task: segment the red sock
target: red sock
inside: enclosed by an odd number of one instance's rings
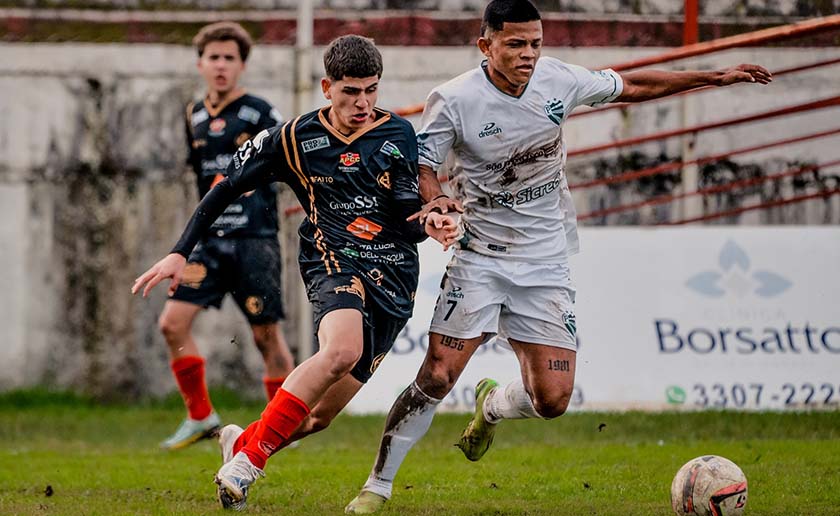
[[[205,379],[205,360],[199,356],[186,356],[175,360],[170,365],[191,419],[198,420],[206,418],[213,411]]]
[[[259,420],[251,423],[235,441],[233,447],[233,455],[241,451],[244,446],[249,442],[250,442],[259,425]]]
[[[241,451],[247,455],[253,465],[263,469],[268,458],[281,447],[281,446],[297,428],[310,412],[309,407],[301,400],[289,392],[281,388],[268,404],[262,414],[252,438],[245,445]]]
[[[281,388],[285,380],[285,377],[273,377],[275,378],[264,377],[263,380],[264,385],[267,396],[267,400],[272,400],[277,390]]]

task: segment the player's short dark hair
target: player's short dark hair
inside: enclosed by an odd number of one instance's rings
[[[505,22],[512,23],[520,23],[539,20],[541,19],[538,9],[528,0],[492,0],[486,7],[484,13],[480,31],[481,37],[486,37],[488,31],[501,31]]]
[[[381,77],[383,69],[382,57],[373,40],[357,35],[344,35],[333,40],[329,45],[324,54],[324,66],[327,77],[332,80],[341,80],[345,77],[364,78],[375,76]]]
[[[244,63],[248,58],[253,41],[249,33],[238,23],[227,21],[223,21],[204,26],[199,31],[193,40],[193,44],[198,53],[199,57],[203,56],[205,48],[210,42],[219,41],[235,41],[238,47],[240,57]]]

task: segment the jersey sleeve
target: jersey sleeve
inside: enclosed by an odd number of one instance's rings
[[[235,153],[228,167],[226,177],[207,193],[196,208],[178,242],[171,252],[188,257],[195,245],[230,204],[245,193],[276,181],[285,181],[290,173],[289,163],[285,149],[288,145],[285,132],[286,126],[263,130],[252,139],[245,142]]]
[[[268,129],[275,126],[283,124],[283,117],[277,109],[270,104],[266,102],[264,107],[261,111],[261,116],[258,124],[257,125],[258,130]]]
[[[437,173],[445,160],[448,153],[457,140],[457,125],[455,115],[443,96],[434,89],[428,98],[422,115],[420,124],[421,128],[417,135],[417,142],[419,154],[419,164],[428,166]]]
[[[611,69],[593,71],[577,65],[567,64],[568,69],[575,79],[575,105],[587,105],[593,107],[611,102],[623,92],[623,81],[620,75]]]
[[[188,165],[198,174],[200,170],[200,158],[194,144],[195,139],[194,135],[194,131],[192,123],[192,113],[194,105],[191,101],[186,108],[185,117],[185,132],[187,147],[187,153],[186,164]]]
[[[393,186],[392,195],[395,201],[397,222],[401,227],[401,233],[406,241],[416,243],[423,241],[427,236],[422,225],[415,221],[409,222],[405,220],[410,216],[420,210],[422,203],[419,195],[418,176],[418,156],[416,135],[412,126],[406,122],[403,133],[405,138],[396,144],[387,142],[379,151],[387,155],[391,162],[391,173]]]

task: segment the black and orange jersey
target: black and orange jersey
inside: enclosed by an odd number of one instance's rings
[[[261,132],[237,151],[227,172],[227,178],[216,186],[202,201],[174,251],[186,255],[211,219],[241,193],[278,181],[286,182],[294,191],[307,216],[299,228],[301,242],[299,259],[302,273],[307,284],[318,274],[352,273],[358,275],[368,295],[380,306],[397,317],[410,317],[419,269],[416,243],[426,236],[418,222],[407,223],[404,218],[420,208],[417,180],[417,149],[415,133],[410,123],[390,112],[375,109],[376,119],[369,125],[349,136],[343,135],[329,123],[329,106],[298,118],[282,126]]]
[[[199,197],[203,198],[212,187],[224,178],[228,166],[238,147],[262,130],[278,125],[281,121],[279,113],[265,100],[249,94],[243,94],[220,106],[212,107],[206,100],[189,104],[186,123],[189,151],[188,162],[196,174]],[[229,206],[214,223],[205,236],[222,237],[267,237],[276,235],[278,228],[278,220],[276,204],[276,190],[268,184],[245,194]]]

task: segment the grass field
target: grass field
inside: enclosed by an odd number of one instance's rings
[[[480,463],[469,463],[454,446],[467,416],[438,414],[428,435],[414,448],[397,478],[394,495],[383,514],[427,515],[670,515],[669,486],[675,471],[687,460],[702,454],[720,454],[740,464],[749,479],[748,515],[840,515],[840,411],[816,413],[756,414],[711,412],[682,414],[570,414],[552,422],[528,421],[505,422],[498,431],[496,443]],[[166,453],[157,450],[157,442],[176,426],[183,415],[178,400],[135,406],[102,406],[73,396],[29,392],[0,395],[0,514],[30,515],[198,515],[226,513],[217,505],[212,477],[220,463],[216,444],[207,440],[181,452]],[[341,514],[370,471],[384,417],[341,417],[328,430],[305,440],[299,448],[281,452],[268,463],[266,474],[251,491],[247,513],[304,515]],[[258,416],[261,404],[242,404],[221,392],[214,399],[225,420],[242,424]]]

